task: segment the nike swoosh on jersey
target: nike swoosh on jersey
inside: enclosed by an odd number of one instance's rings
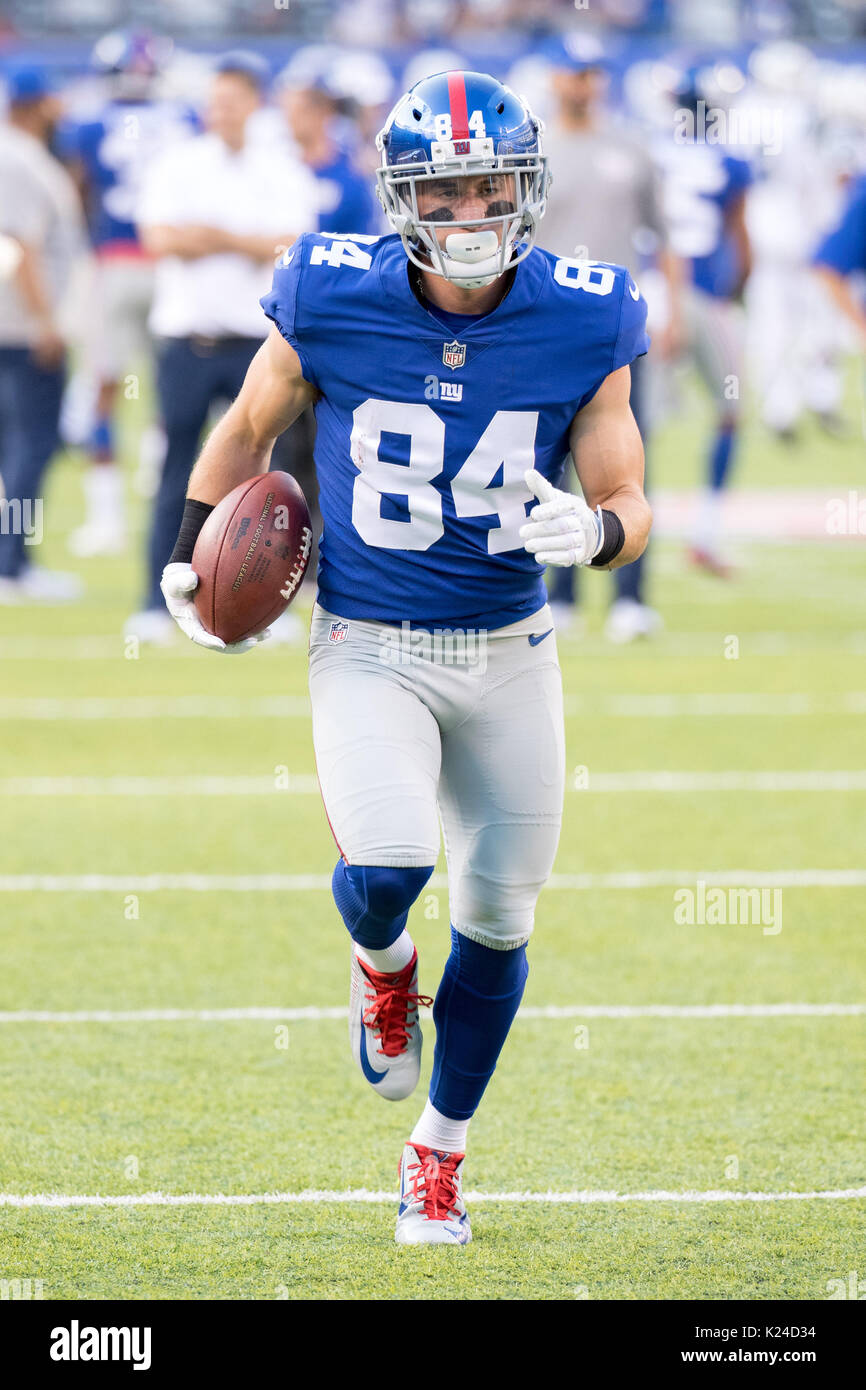
[[[629,283],[629,292],[632,298],[636,301],[640,298],[640,292],[636,285]]]
[[[374,1069],[368,1057],[366,1037],[366,1029],[362,1022],[360,1042],[360,1060],[363,1073],[367,1080],[374,1085],[379,1084],[391,1069],[387,1068],[383,1072],[379,1072]]]
[[[531,634],[528,639],[530,645],[534,647],[540,644],[554,629],[551,628],[540,634]]]

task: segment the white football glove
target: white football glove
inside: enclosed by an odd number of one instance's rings
[[[208,632],[201,622],[192,597],[199,583],[198,577],[189,563],[173,562],[164,568],[160,586],[169,612],[183,632],[198,645],[227,654],[240,654],[249,650],[270,636],[270,628],[257,635],[232,644],[227,644],[217,636]]]
[[[594,513],[579,496],[556,488],[534,468],[524,473],[527,485],[539,503],[529,514],[527,522],[519,531],[526,550],[532,554],[540,564],[562,567],[588,565],[603,545],[604,533],[600,506]]]

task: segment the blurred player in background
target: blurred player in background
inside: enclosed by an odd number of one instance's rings
[[[809,272],[809,260],[821,233],[837,211],[839,163],[844,154],[821,128],[817,108],[818,62],[806,46],[786,40],[760,46],[749,56],[750,83],[737,107],[755,133],[756,180],[749,192],[747,218],[754,263],[747,290],[750,361],[755,365],[754,386],[763,423],[785,444],[794,444],[804,412],[809,409],[828,433],[837,434],[844,428],[841,418],[842,381],[838,318]]]
[[[144,609],[128,620],[127,631],[141,640],[159,642],[170,637],[173,629],[158,584],[183,512],[185,489],[209,412],[215,403],[233,401],[266,332],[257,301],[269,281],[277,248],[290,245],[298,233],[316,223],[315,192],[308,172],[282,150],[246,139],[248,122],[261,107],[269,75],[264,62],[240,51],[222,58],[212,82],[206,114],[207,131],[180,144],[149,165],[137,213],[143,245],[158,260],[150,328],[157,340],[157,391],[168,445],[153,512],[148,551],[148,586]]]
[[[141,245],[135,223],[136,207],[146,167],[156,154],[193,133],[193,113],[174,102],[157,99],[159,44],[149,35],[136,32],[108,33],[94,48],[92,65],[104,81],[105,106],[94,118],[65,126],[62,146],[83,196],[95,258],[94,321],[88,324],[85,341],[98,388],[89,446],[91,465],[85,478],[85,522],[69,539],[70,549],[79,556],[119,553],[126,545],[122,473],[117,463],[113,420],[120,382],[150,357],[151,343],[147,323],[153,296],[153,260]]]
[[[0,280],[0,470],[5,498],[0,527],[0,602],[13,603],[30,598],[58,602],[78,597],[82,587],[78,577],[33,566],[24,528],[35,527],[43,474],[59,442],[59,418],[65,380],[69,326],[63,314],[68,287],[86,247],[83,213],[75,184],[49,148],[60,114],[60,104],[42,68],[21,66],[7,75],[8,115],[0,130],[0,233],[12,238],[19,251],[13,273]],[[42,539],[40,527],[28,539]]]
[[[594,36],[571,34],[548,48],[557,107],[544,135],[552,181],[549,201],[541,235],[543,246],[560,256],[623,264],[636,276],[643,256],[651,248],[666,279],[669,316],[665,331],[654,342],[654,353],[668,358],[680,337],[680,267],[667,245],[667,232],[660,204],[661,192],[653,162],[640,137],[603,105],[607,86],[606,63],[602,46]],[[615,598],[607,619],[606,634],[612,641],[625,642],[653,633],[660,625],[660,616],[644,601],[646,551],[637,561],[614,572]],[[572,624],[577,575],[572,568],[556,572],[550,584],[551,606],[558,629],[567,630]],[[639,358],[631,366],[631,407],[645,444],[647,440],[643,360]]]
[[[302,57],[300,61],[294,61],[285,68],[277,82],[278,98],[296,151],[316,181],[318,212],[318,230],[342,233],[374,234],[380,230],[380,219],[372,178],[358,170],[354,155],[354,129],[348,117],[346,100],[335,80],[334,58],[328,56],[312,65]]]
[[[833,300],[846,319],[853,325],[861,351],[866,352],[866,296],[862,277],[866,274],[866,174],[853,183],[840,219],[822,240],[815,253],[814,262],[818,273]]]
[[[659,144],[658,155],[664,178],[664,208],[670,231],[672,251],[686,263],[688,283],[683,300],[684,350],[697,369],[715,403],[715,426],[707,461],[706,477],[690,554],[695,564],[722,578],[731,572],[721,547],[721,497],[728,480],[742,418],[745,321],[742,298],[751,267],[751,249],[745,218],[746,192],[753,180],[748,160],[730,153],[722,140],[725,92],[714,83],[712,69],[691,66],[672,77],[669,88],[673,129]],[[707,138],[707,120],[712,121],[712,138]]]

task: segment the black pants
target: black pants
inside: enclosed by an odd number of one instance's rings
[[[147,608],[162,608],[164,602],[159,586],[163,569],[168,561],[180,527],[189,477],[198,452],[200,438],[212,405],[219,400],[233,400],[239,392],[251,360],[261,345],[261,339],[245,338],[222,339],[211,342],[190,338],[171,338],[158,341],[156,383],[162,419],[166,434],[166,452],[160,485],[155,499],[149,539]]]
[[[643,592],[645,551],[635,562],[617,568],[613,573],[616,599],[631,598],[640,603],[644,603]],[[645,358],[637,358],[631,365],[631,382],[630,405],[645,445],[647,440],[645,425],[644,382]],[[548,584],[550,599],[556,602],[573,603],[577,601],[577,569],[573,567],[553,568]],[[568,486],[567,480],[562,486]]]

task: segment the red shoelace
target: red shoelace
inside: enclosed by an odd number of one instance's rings
[[[432,1220],[445,1220],[454,1214],[458,1196],[456,1167],[463,1158],[464,1154],[437,1154],[434,1150],[415,1145],[420,1162],[408,1165],[407,1173],[412,1174],[410,1192],[413,1199],[423,1201],[425,1217]]]
[[[432,998],[411,992],[408,987],[414,975],[416,958],[400,973],[385,974],[374,971],[359,961],[366,980],[371,987],[364,992],[370,1002],[363,1012],[363,1021],[371,1030],[380,1043],[379,1054],[390,1057],[400,1056],[408,1044],[409,1032],[416,1020],[419,1006],[432,1006]]]

